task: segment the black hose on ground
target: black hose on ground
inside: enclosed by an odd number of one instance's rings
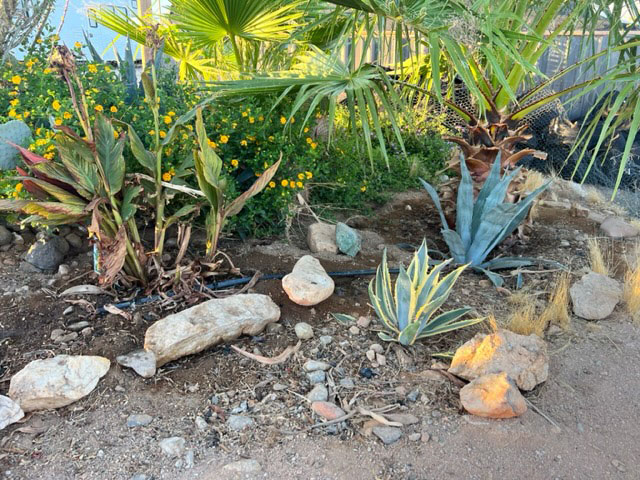
[[[232,279],[216,282],[206,285],[206,288],[210,290],[219,290],[235,286],[248,284],[254,277],[241,277],[243,278]],[[133,307],[137,305],[143,305],[161,299],[160,295],[152,295],[112,305],[121,310]],[[374,275],[378,269],[364,269],[362,270],[327,272],[330,277],[352,277]],[[281,279],[288,274],[281,273],[276,274],[265,274],[259,277],[257,281],[268,280]],[[97,308],[97,314],[104,314],[108,311],[103,307]],[[396,268],[390,268],[389,272],[396,275],[400,270]],[[165,295],[169,298],[173,296],[174,292],[170,291]]]

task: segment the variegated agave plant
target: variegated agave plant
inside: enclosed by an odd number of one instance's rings
[[[488,255],[524,221],[535,198],[549,186],[549,181],[516,203],[504,202],[511,181],[520,173],[520,167],[500,177],[501,165],[500,153],[498,155],[487,178],[475,201],[474,199],[473,182],[465,161],[461,160],[461,181],[458,189],[456,211],[456,230],[450,229],[436,191],[431,185],[421,179],[423,185],[431,197],[439,212],[443,226],[442,233],[456,264],[467,264],[475,269],[483,271],[495,285],[502,285],[502,277],[489,271],[493,269],[515,268],[533,264],[534,260],[530,258],[510,257],[502,257],[487,261]]]
[[[386,332],[379,332],[380,339],[387,341],[396,341],[403,345],[412,345],[416,340],[462,328],[481,322],[483,318],[459,320],[472,309],[467,307],[435,314],[447,299],[455,282],[467,266],[460,266],[440,279],[441,272],[451,261],[451,259],[443,262],[430,269],[426,240],[415,254],[407,270],[400,266],[394,292],[389,271],[385,250],[375,278],[369,285],[369,297],[372,305]]]

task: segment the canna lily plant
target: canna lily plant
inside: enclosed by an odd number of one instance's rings
[[[462,265],[441,278],[441,273],[452,260],[450,259],[430,268],[428,252],[425,239],[415,255],[406,271],[401,265],[394,289],[389,271],[385,250],[375,278],[371,282],[368,290],[371,303],[385,331],[379,333],[379,337],[385,341],[396,341],[403,345],[413,345],[417,340],[463,328],[476,324],[484,320],[483,318],[461,320],[472,308],[468,307],[437,313],[447,299],[455,282],[468,265]]]
[[[201,108],[197,108],[196,113],[196,133],[199,150],[194,151],[194,158],[196,177],[201,190],[209,204],[210,209],[206,218],[207,243],[206,248],[206,260],[210,262],[216,256],[219,239],[227,220],[241,211],[248,200],[262,191],[269,183],[278,169],[282,159],[282,154],[279,160],[262,173],[251,187],[233,200],[228,197],[227,180],[222,173],[222,161],[210,144],[204,125]]]
[[[513,257],[502,257],[487,261],[489,254],[508,236],[514,232],[525,219],[536,197],[549,186],[550,182],[544,184],[516,203],[505,202],[505,197],[512,180],[519,173],[520,167],[501,176],[501,161],[499,153],[482,187],[475,200],[472,178],[464,160],[460,161],[461,177],[457,198],[455,231],[450,228],[436,191],[430,184],[421,179],[422,184],[429,194],[439,212],[442,223],[442,234],[456,264],[466,264],[485,273],[495,285],[503,285],[502,277],[490,270],[496,269],[514,268],[533,264],[532,259]]]

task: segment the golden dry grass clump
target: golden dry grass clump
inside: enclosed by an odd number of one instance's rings
[[[556,278],[556,283],[554,288],[550,295],[549,302],[540,317],[540,322],[546,325],[556,325],[567,331],[570,327],[569,298],[570,276],[568,272],[564,272]]]
[[[536,308],[535,297],[532,295],[518,294],[518,298],[514,300],[516,305],[507,322],[506,328],[517,334],[526,335],[535,334],[544,339],[544,332],[547,325],[542,322],[541,316],[536,314]]]
[[[623,298],[625,302],[627,310],[635,323],[640,323],[640,249],[636,245],[635,253],[630,262],[624,279]]]
[[[593,272],[604,275],[608,276],[610,273],[610,262],[606,259],[599,239],[595,238],[589,238],[588,241],[589,258],[590,262],[590,268]]]

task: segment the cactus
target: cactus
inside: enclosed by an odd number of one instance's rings
[[[15,168],[19,155],[17,150],[6,142],[10,142],[22,146],[27,146],[31,138],[31,132],[29,127],[23,122],[19,120],[13,120],[4,124],[0,124],[0,170],[7,170]]]

